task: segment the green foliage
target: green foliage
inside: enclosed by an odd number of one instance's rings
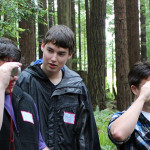
[[[94,115],[95,117],[98,130],[100,143],[102,150],[116,150],[116,146],[111,142],[108,136],[107,131],[109,121],[112,115],[115,111],[109,108],[105,109],[106,110],[99,111],[98,107],[94,113]]]
[[[95,118],[98,130],[100,143],[102,150],[115,150],[117,149],[115,145],[111,142],[108,136],[108,134],[107,130],[110,119],[112,115],[113,114],[118,110],[114,109],[116,108],[116,106],[114,102],[115,102],[115,98],[114,94],[110,91],[111,87],[110,89],[110,84],[107,79],[106,77],[105,81],[106,81],[105,83],[107,102],[106,101],[107,108],[101,111],[100,112],[98,107],[97,107],[95,112],[94,113]]]
[[[105,80],[105,84],[106,96],[107,100],[114,100],[114,98],[115,98],[113,93],[109,90],[111,90],[110,84],[107,79],[106,77]],[[112,83],[111,82],[111,84],[112,84]]]
[[[108,15],[113,15],[114,13],[114,7],[113,9],[114,4],[114,0],[107,0],[106,5],[106,17],[110,16]]]
[[[0,36],[11,37],[13,38],[16,37],[16,21],[17,17],[16,4],[14,1],[2,0],[0,2],[0,11],[1,9],[0,14],[1,18],[0,23]]]
[[[23,20],[21,19],[29,20],[30,17],[30,21],[35,21],[36,18],[35,15],[38,14],[38,21],[44,24],[46,24],[46,21],[45,21],[43,16],[47,15],[47,10],[43,10],[43,7],[40,5],[36,5],[34,1],[32,0],[0,0],[0,36],[4,36],[10,38],[18,38],[19,33],[20,31],[22,32],[25,30],[20,28],[19,27],[19,21]]]

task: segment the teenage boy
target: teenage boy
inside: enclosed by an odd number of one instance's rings
[[[150,148],[150,62],[139,62],[134,65],[133,66],[130,71],[128,76],[129,84],[131,88],[131,90],[135,97],[135,99],[131,106],[126,110],[122,112],[115,113],[112,117],[109,124],[108,129],[108,134],[113,143],[116,144],[118,149],[121,150],[149,150]]]
[[[49,150],[43,140],[40,133],[39,128],[37,109],[33,100],[31,96],[24,92],[18,86],[14,86],[17,80],[18,71],[18,67],[21,67],[21,63],[19,63],[21,56],[21,52],[17,47],[15,43],[8,39],[4,38],[0,38],[0,149],[3,150]]]
[[[21,88],[27,92],[34,98],[38,108],[41,127],[41,132],[44,139],[48,147],[52,150],[100,150],[99,138],[98,136],[97,129],[90,100],[87,89],[84,84],[83,81],[79,75],[65,66],[67,60],[71,58],[74,52],[75,44],[75,40],[74,35],[70,28],[66,26],[62,25],[56,25],[51,28],[47,33],[41,45],[41,49],[43,53],[43,60],[40,60],[39,63],[30,66],[22,72],[20,77],[17,83]]]

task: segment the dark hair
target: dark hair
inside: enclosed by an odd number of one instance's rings
[[[64,48],[69,48],[69,54],[73,54],[75,50],[75,39],[74,34],[70,28],[64,25],[56,25],[52,27],[51,27],[46,34],[44,40],[43,38],[44,45],[45,45],[50,42],[51,42],[56,45]]]
[[[128,79],[130,87],[132,86],[130,85],[133,85],[137,87],[138,89],[139,87],[139,85],[143,79],[147,79],[150,75],[150,62],[146,61],[147,62],[138,62],[134,64],[130,71],[128,75]]]
[[[4,58],[12,58],[13,60],[14,61],[19,62],[21,58],[21,52],[19,48],[17,46],[12,40],[2,37],[0,39],[0,60],[4,60]]]

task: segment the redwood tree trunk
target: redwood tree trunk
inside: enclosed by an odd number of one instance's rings
[[[116,58],[116,68],[117,86],[117,109],[120,110],[126,109],[126,108],[131,100],[131,96],[130,89],[128,85],[128,78],[127,78],[129,70],[129,60],[128,56],[127,37],[127,32],[126,13],[126,0],[115,0],[114,2],[115,20],[115,40]]]
[[[90,41],[90,55],[88,55],[88,85],[90,93],[93,106],[94,110],[95,109],[97,104],[98,104],[100,110],[106,109],[105,108],[106,106],[105,101],[106,103],[105,84],[105,28],[106,8],[106,1],[104,0],[91,0],[90,16],[90,39],[93,39],[91,40]]]
[[[147,56],[146,41],[146,22],[145,9],[146,9],[145,6],[145,0],[141,0],[140,9],[140,15],[141,29],[141,61],[146,61],[147,60]]]
[[[129,61],[129,67],[131,68],[133,65],[134,64],[138,61],[140,61],[140,50],[139,33],[139,15],[138,4],[138,0],[126,0],[127,20],[127,37],[128,45]]]
[[[39,22],[38,25],[38,33],[39,47],[39,58],[42,58],[43,54],[41,50],[41,44],[47,31],[48,31],[48,26],[43,23]],[[46,0],[40,0],[40,1],[42,4],[42,9],[46,10],[47,8],[46,4]],[[45,14],[43,18],[43,21],[48,24],[47,19],[47,14]]]
[[[81,29],[80,16],[80,0],[78,0],[78,30],[79,44],[78,42],[79,48],[79,68],[80,72],[82,70],[81,67],[82,69],[81,65],[82,67],[81,57],[82,53],[81,55]]]
[[[19,40],[21,52],[22,52],[22,64],[23,62],[22,70],[26,68],[31,62],[35,61],[36,57],[36,48],[35,33],[35,25],[33,19],[29,18],[28,20],[22,19],[20,23],[19,22],[19,27],[25,29],[25,31],[19,34],[20,38]]]
[[[76,36],[76,30],[75,17],[75,0],[71,0],[71,28],[73,31],[75,35],[75,38]],[[76,45],[75,47],[75,53],[73,54],[72,61],[72,69],[76,71],[77,71],[77,60],[76,49]],[[76,38],[75,39],[75,44],[76,42]]]
[[[48,0],[48,9],[49,15],[48,16],[49,20],[47,21],[49,21],[48,26],[49,24],[48,28],[49,28],[56,24],[54,13],[55,14],[54,0]]]
[[[57,4],[58,10],[58,24],[62,24],[67,26],[71,28],[71,0],[57,0],[57,2],[58,6]],[[67,61],[67,65],[71,70],[72,68],[72,59],[71,59]],[[64,10],[65,8],[65,12]]]

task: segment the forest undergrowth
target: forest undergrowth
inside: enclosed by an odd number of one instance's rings
[[[115,109],[114,100],[108,100],[106,106],[107,104],[107,108],[101,111],[100,112],[98,107],[97,107],[95,112],[94,110],[94,114],[98,130],[100,143],[101,147],[102,150],[117,150],[116,146],[111,142],[108,136],[107,130],[108,126],[108,124],[113,113],[114,113],[118,110]]]

